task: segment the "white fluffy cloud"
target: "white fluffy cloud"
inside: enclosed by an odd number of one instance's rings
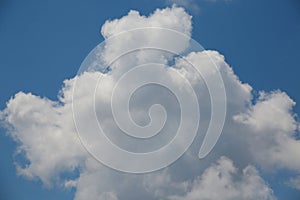
[[[270,200],[275,199],[272,193],[272,191],[264,181],[259,175],[256,169],[252,166],[248,166],[241,171],[240,171],[233,165],[232,161],[222,156],[221,159],[217,161],[217,164],[213,165],[205,170],[201,176],[197,178],[188,186],[189,190],[185,195],[181,197],[175,196],[170,197],[170,199],[175,200],[201,200],[212,199],[235,200],[241,199],[246,200]]]
[[[5,118],[5,122],[9,125],[9,133],[19,144],[17,151],[21,153],[25,153],[25,157],[30,162],[24,166],[17,166],[19,173],[29,178],[40,178],[46,185],[50,186],[53,181],[53,178],[58,176],[61,171],[71,171],[75,169],[86,155],[81,146],[75,131],[72,119],[72,113],[69,105],[60,106],[58,102],[54,102],[48,99],[39,97],[28,93],[18,92],[7,104],[7,108],[0,114]]]
[[[200,11],[201,10],[199,5],[198,4],[197,0],[166,0],[166,4],[174,4],[178,6],[182,6],[182,7],[186,8],[194,13],[199,13]]]
[[[269,168],[285,168],[293,170],[300,171],[300,160],[297,158],[300,151],[300,141],[295,139],[298,126],[291,109],[296,103],[288,97],[287,94],[279,91],[275,91],[268,94],[264,92],[261,92],[256,104],[251,106],[247,112],[234,116],[234,119],[238,122],[244,124],[245,128],[244,134],[251,135],[252,138],[247,139],[250,144],[250,150],[255,160],[264,167]]]
[[[222,55],[215,51],[203,51],[187,54],[184,59],[200,66],[208,75],[213,69],[210,58],[216,63],[223,78],[227,94],[228,111],[222,137],[213,151],[207,158],[200,160],[196,157],[202,137],[199,136],[186,154],[174,164],[166,169],[149,175],[132,175],[119,173],[108,168],[95,161],[85,150],[82,146],[77,135],[72,114],[72,93],[75,82],[80,83],[74,97],[79,103],[78,107],[81,119],[86,121],[85,130],[89,130],[92,116],[88,112],[94,105],[86,97],[96,90],[89,85],[97,80],[100,72],[89,72],[65,81],[57,102],[28,93],[19,92],[9,100],[5,109],[0,114],[0,118],[8,129],[8,133],[19,145],[17,152],[23,152],[28,164],[20,163],[17,167],[20,174],[31,179],[40,179],[45,185],[60,184],[66,187],[76,187],[75,199],[102,199],[106,200],[125,199],[176,199],[195,200],[208,199],[215,200],[220,198],[234,200],[274,199],[271,189],[260,176],[254,165],[260,165],[264,170],[287,169],[300,173],[300,162],[298,158],[300,150],[300,143],[295,137],[296,132],[299,125],[291,108],[296,104],[282,91],[261,92],[258,99],[253,99],[251,86],[240,81]],[[181,8],[173,6],[173,8],[159,9],[149,16],[142,16],[136,11],[130,11],[128,15],[116,20],[108,21],[103,25],[101,33],[107,39],[118,33],[135,28],[152,27],[161,27],[175,30],[190,36],[192,28],[191,17]],[[166,65],[170,57],[169,53],[141,50],[122,58],[111,65],[111,73],[103,74],[103,85],[99,92],[98,104],[105,108],[110,103],[107,95],[116,81],[116,77],[125,69],[140,64],[159,60]],[[189,46],[189,41],[179,41],[166,35],[153,35],[151,31],[137,34],[125,39],[115,40],[107,45],[103,55],[99,56],[99,61],[107,65],[110,60],[128,49],[153,40],[166,47],[171,46],[177,52],[184,51]],[[210,118],[209,112],[210,104],[204,82],[196,78],[193,71],[186,70],[183,59],[176,58],[172,65],[178,72],[191,81],[192,85],[197,89],[201,106],[201,127],[207,127],[207,122]],[[171,113],[177,105],[175,101],[154,95],[154,90],[144,94],[143,98],[136,98],[136,107],[133,111],[133,115],[139,116],[146,121],[145,102],[150,99],[160,100],[164,105],[169,106]],[[113,122],[109,112],[104,109],[99,116],[104,124],[104,128],[118,132],[117,127]],[[79,176],[71,180],[64,180],[60,175],[64,172],[71,172],[75,170],[79,170]],[[168,128],[164,133],[169,133],[177,122],[175,110],[170,116]],[[125,139],[114,134],[113,141],[121,144]],[[292,186],[297,187],[297,179],[291,179]],[[173,80],[180,88],[180,81]],[[159,78],[166,78],[167,72]],[[134,146],[129,143],[128,148]]]

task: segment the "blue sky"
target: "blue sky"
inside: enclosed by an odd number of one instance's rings
[[[48,1],[37,1],[5,0],[0,2],[0,65],[1,69],[0,78],[0,110],[5,109],[5,103],[18,91],[30,92],[56,100],[58,92],[64,79],[75,76],[81,63],[90,50],[103,40],[100,31],[102,24],[108,19],[119,18],[127,14],[130,9],[138,10],[142,14],[147,15],[157,8],[163,8],[168,4],[157,0],[123,1],[119,0],[103,1],[60,1],[56,0]],[[299,91],[300,81],[299,77],[300,71],[299,65],[300,47],[300,3],[295,0],[273,0],[267,1],[254,0],[250,1],[242,0],[222,1],[196,1],[200,11],[186,9],[193,15],[193,38],[203,45],[206,49],[216,50],[225,55],[227,61],[232,67],[241,80],[250,84],[256,90],[263,90],[267,91],[278,89],[285,91],[296,102],[300,102],[300,95]],[[74,190],[64,190],[55,188],[50,190],[43,187],[39,181],[29,181],[16,175],[13,156],[16,145],[11,138],[5,136],[5,130],[1,128],[0,133],[1,184],[0,195],[3,199],[41,199],[73,199]],[[283,176],[288,176],[289,172],[283,171],[280,175],[270,174],[263,174],[279,199],[296,199],[300,196],[300,192],[286,187],[281,181]],[[295,105],[294,111],[300,114],[300,105]]]

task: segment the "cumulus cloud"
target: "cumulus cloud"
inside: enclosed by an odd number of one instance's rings
[[[169,4],[173,4],[184,7],[185,8],[193,12],[194,13],[199,13],[200,11],[200,6],[198,5],[196,0],[166,0],[166,3]]]
[[[202,175],[198,177],[188,186],[189,190],[185,195],[180,197],[176,196],[169,197],[173,200],[198,200],[213,199],[236,200],[240,199],[247,200],[255,200],[259,199],[264,200],[270,200],[275,199],[272,191],[264,181],[259,175],[256,169],[252,166],[248,166],[241,171],[240,171],[233,165],[232,161],[225,157],[221,157],[217,162],[217,163],[206,169]]]
[[[102,199],[106,200],[125,199],[184,199],[189,200],[200,199],[241,199],[245,200],[260,199],[274,199],[271,189],[261,177],[254,166],[258,165],[264,170],[288,169],[300,173],[300,163],[299,158],[300,144],[295,135],[299,126],[292,109],[295,103],[286,93],[279,91],[261,92],[257,100],[252,94],[252,87],[248,84],[241,82],[230,66],[226,62],[224,56],[215,51],[190,52],[181,58],[172,58],[171,53],[148,50],[138,50],[112,63],[109,62],[118,55],[126,53],[128,49],[138,48],[140,44],[157,43],[178,53],[182,52],[189,48],[190,40],[177,41],[175,37],[163,34],[154,35],[150,29],[146,32],[135,32],[130,37],[117,39],[107,43],[101,54],[97,55],[97,62],[89,64],[95,69],[110,65],[111,70],[108,74],[100,70],[85,72],[64,82],[57,101],[27,93],[19,92],[7,102],[6,108],[0,113],[1,120],[8,129],[8,133],[18,144],[17,152],[22,153],[28,162],[17,164],[18,173],[30,179],[40,179],[45,185],[50,186],[57,183],[66,187],[76,187],[75,199]],[[120,75],[130,67],[154,61],[170,66],[188,80],[195,89],[200,100],[201,119],[199,133],[194,143],[184,156],[171,166],[163,170],[150,174],[136,175],[119,173],[104,166],[92,158],[85,150],[79,140],[73,119],[72,106],[73,86],[77,87],[73,98],[80,103],[76,104],[81,121],[85,122],[80,128],[86,132],[93,132],[93,117],[90,112],[94,107],[94,102],[87,98],[96,91],[93,87],[101,74],[103,86],[97,89],[96,102],[102,109],[95,111],[105,130],[110,130],[112,141],[125,148],[136,150],[156,148],[162,144],[152,143],[139,145],[122,136],[108,109],[110,104],[109,94]],[[212,61],[218,68],[224,81],[227,97],[227,114],[223,133],[217,145],[206,159],[198,160],[197,154],[210,118],[210,104],[207,89],[203,80],[190,69],[184,61],[200,66],[202,71],[208,75],[215,73]],[[191,16],[182,8],[174,6],[170,8],[158,9],[149,16],[142,16],[136,11],[130,11],[125,17],[105,22],[100,33],[108,40],[121,32],[144,27],[160,27],[174,30],[190,36],[192,29]],[[135,108],[131,110],[133,118],[141,124],[148,123],[147,107],[155,102],[161,102],[169,113],[166,128],[161,132],[168,136],[161,136],[160,141],[164,142],[172,137],[169,133],[178,127],[178,102],[154,86],[134,99]],[[167,70],[157,78],[172,80],[176,87],[183,87],[182,82],[171,74]],[[79,171],[77,178],[64,180],[61,173]],[[297,179],[291,179],[290,184],[297,188]],[[92,145],[101,145],[101,141],[96,140]],[[128,85],[120,86],[125,90]]]
[[[72,118],[72,112],[69,105],[60,106],[59,102],[55,102],[45,98],[41,98],[30,93],[26,94],[22,92],[18,92],[7,104],[7,108],[0,115],[5,118],[5,122],[8,126],[10,135],[19,144],[17,152],[24,154],[29,163],[24,166],[17,165],[18,173],[29,178],[34,178],[38,177],[49,187],[54,180],[52,178],[57,177],[61,171],[71,171],[75,169],[86,155],[81,146],[78,137],[76,136]]]
[[[285,168],[293,170],[300,171],[300,160],[296,158],[300,151],[300,141],[295,139],[296,137],[295,133],[297,132],[298,124],[295,120],[294,115],[292,112],[292,107],[296,104],[286,93],[278,91],[274,91],[270,93],[261,92],[256,104],[251,106],[245,113],[234,116],[234,119],[238,122],[242,123],[246,128],[244,133],[252,136],[252,138],[247,139],[251,149],[250,150],[255,160],[264,167],[271,168],[277,167],[278,168]]]

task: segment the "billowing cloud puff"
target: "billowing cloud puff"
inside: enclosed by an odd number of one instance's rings
[[[262,178],[259,175],[256,169],[252,166],[248,166],[241,171],[234,167],[232,161],[226,158],[222,157],[216,164],[206,169],[202,175],[194,180],[190,185],[188,185],[189,190],[184,196],[180,197],[176,196],[173,196],[169,199],[178,200],[198,200],[213,199],[236,200],[240,199],[247,200],[255,200],[259,199],[264,200],[268,200],[275,199],[270,188],[266,185]]]
[[[142,32],[142,35],[135,34],[125,39],[117,39],[107,43],[102,55],[98,55],[99,62],[104,65],[109,65],[111,69],[110,73],[95,71],[85,72],[69,80],[65,80],[57,101],[27,93],[19,92],[7,102],[7,106],[0,114],[1,120],[7,128],[9,134],[18,144],[17,152],[24,156],[27,162],[17,164],[18,173],[30,179],[39,179],[47,186],[58,184],[67,187],[76,187],[75,199],[79,200],[88,199],[102,199],[106,200],[127,199],[167,199],[180,200],[223,199],[234,200],[275,199],[272,190],[259,174],[255,166],[260,166],[264,170],[288,169],[296,173],[300,173],[300,161],[298,157],[300,150],[300,144],[295,135],[299,125],[291,108],[296,104],[286,93],[280,91],[260,92],[257,100],[252,94],[252,87],[246,83],[242,83],[232,69],[226,62],[224,57],[215,51],[190,52],[181,58],[177,57],[173,59],[170,53],[147,50],[140,50],[112,63],[108,62],[129,48],[135,48],[140,43],[146,43],[153,40],[164,46],[171,46],[177,53],[182,52],[189,47],[189,40],[179,41],[164,34],[160,35],[154,35],[150,32]],[[116,77],[132,66],[158,60],[162,63],[171,67],[188,80],[195,89],[200,100],[201,118],[199,133],[191,147],[178,161],[168,168],[149,174],[136,175],[119,173],[104,166],[90,156],[80,142],[73,119],[72,104],[72,97],[79,103],[76,107],[80,113],[81,121],[86,122],[84,130],[96,131],[89,125],[93,117],[89,114],[94,105],[87,97],[96,91],[91,87],[101,74],[103,84],[95,96],[96,104],[104,109],[96,111],[104,129],[109,130],[114,134],[110,137],[116,143],[132,150],[139,150],[156,147],[162,144],[152,143],[148,145],[134,145],[118,133],[120,132],[107,108],[110,103],[109,94],[117,80]],[[227,114],[222,136],[212,152],[205,159],[199,160],[197,154],[210,118],[210,104],[205,82],[192,71],[188,70],[186,61],[199,66],[209,79],[215,70],[211,63],[215,63],[222,76],[225,86],[227,97]],[[171,29],[190,36],[192,28],[191,17],[183,9],[175,7],[159,9],[149,16],[142,16],[136,11],[130,11],[128,15],[121,18],[105,22],[100,33],[107,39],[128,30],[146,27],[157,27]],[[166,129],[162,130],[167,136],[159,138],[164,142],[171,137],[168,133],[178,126],[177,110],[178,102],[165,93],[159,88],[150,88],[139,96],[137,92],[131,113],[134,120],[141,124],[148,123],[147,109],[151,103],[159,101],[169,112]],[[166,67],[166,72],[159,75],[159,79],[171,79],[176,87],[182,87],[182,81],[171,75]],[[65,172],[79,172],[76,178],[68,178],[60,175]],[[294,187],[299,188],[298,179],[294,178],[288,182]],[[72,96],[75,83],[77,92]],[[124,91],[128,85],[121,85]],[[95,67],[100,63],[90,63]],[[97,141],[100,146],[102,141]]]
[[[298,126],[298,124],[295,120],[294,115],[292,112],[292,108],[295,102],[287,96],[287,94],[279,91],[275,91],[270,93],[261,92],[256,104],[250,107],[247,112],[234,116],[234,119],[238,122],[244,124],[245,128],[246,128],[244,134],[251,135],[252,138],[247,139],[250,146],[250,150],[256,162],[258,162],[261,166],[271,168],[285,168],[293,170],[300,171],[300,160],[296,158],[300,151],[300,141],[295,139]]]

